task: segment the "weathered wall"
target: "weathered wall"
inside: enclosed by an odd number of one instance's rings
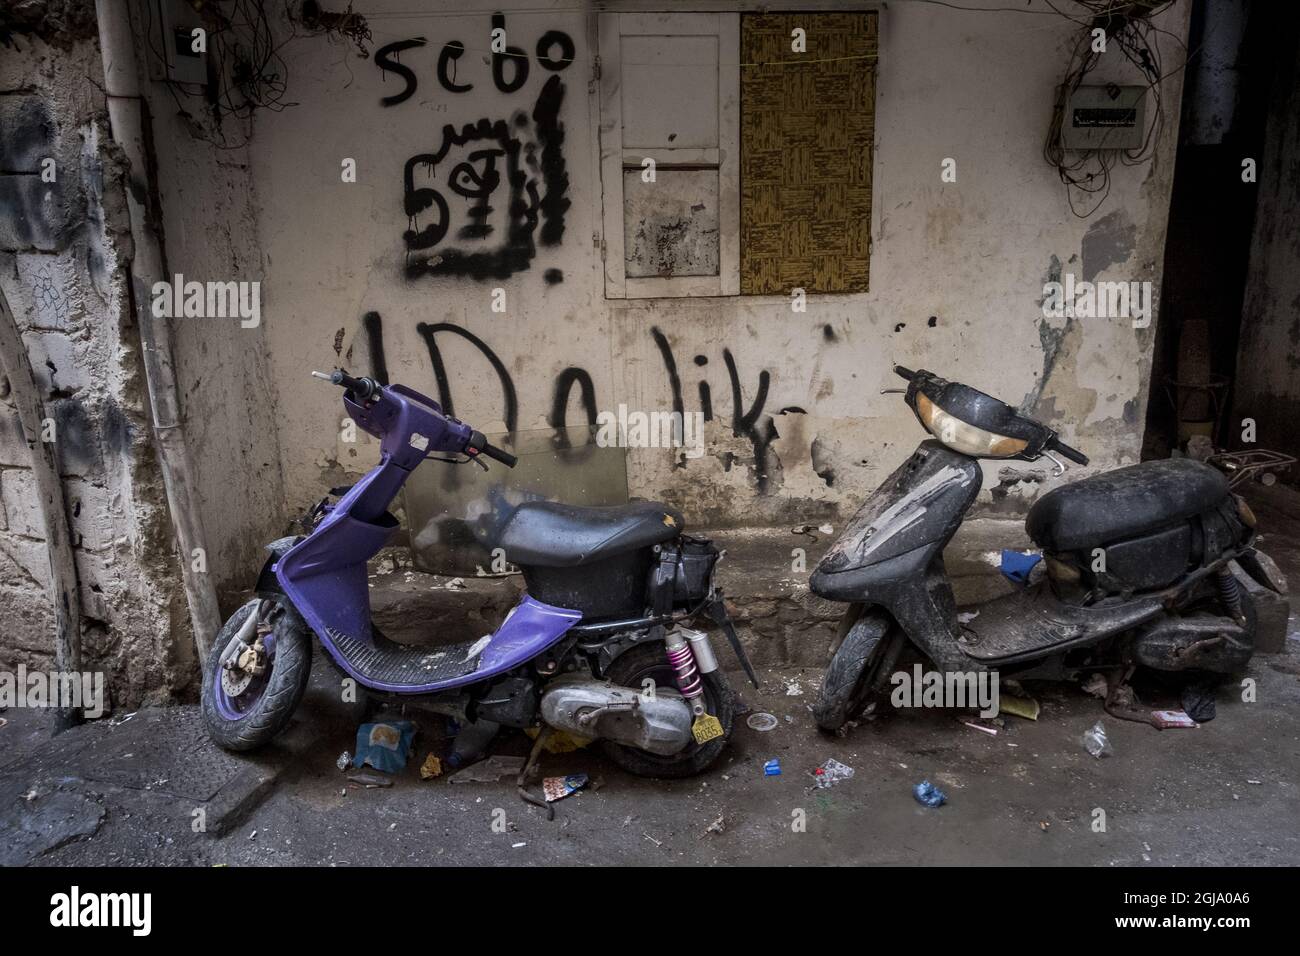
[[[1243,309],[1233,421],[1255,418],[1257,445],[1300,457],[1300,338],[1300,173],[1295,158],[1300,152],[1300,33],[1292,16],[1290,40],[1283,45],[1289,52],[1278,57],[1264,150],[1258,164],[1258,195],[1246,293]]]
[[[83,620],[83,667],[105,672],[112,703],[133,705],[184,691],[193,674],[185,606],[179,587],[170,527],[143,411],[144,393],[124,263],[130,248],[121,157],[108,138],[102,91],[102,66],[91,17],[64,19],[50,46],[36,36],[18,35],[0,57],[0,283],[18,320],[48,409],[75,542]],[[5,383],[0,386],[0,669],[52,666],[54,631],[48,588],[49,563],[30,470],[31,458]],[[42,180],[41,172],[53,168],[54,181]]]
[[[179,318],[172,321],[173,349],[187,440],[198,483],[200,509],[208,547],[207,564],[225,614],[244,601],[251,577],[266,556],[261,545],[284,532],[282,460],[277,439],[277,388],[269,365],[265,323],[246,329],[237,318]],[[219,128],[201,100],[176,95],[154,80],[145,85],[157,163],[154,185],[159,201],[166,275],[204,282],[261,282],[270,260],[257,248],[254,193],[249,166],[249,127],[229,116]],[[292,310],[281,303],[276,313],[289,323]],[[144,25],[136,21],[137,36],[143,36]]]
[[[339,442],[337,392],[307,377],[312,368],[372,369],[439,396],[434,357],[441,360],[456,413],[484,430],[544,429],[607,409],[708,411],[706,454],[696,460],[662,448],[630,452],[631,493],[669,499],[701,523],[799,522],[850,511],[921,437],[898,397],[878,395],[893,362],[931,368],[996,393],[1056,427],[1104,468],[1137,457],[1149,374],[1151,331],[1114,319],[1045,319],[1042,284],[1061,275],[1159,283],[1181,78],[1165,80],[1165,116],[1152,162],[1118,169],[1100,214],[1076,220],[1040,148],[1075,26],[1057,18],[903,5],[880,10],[870,292],[810,297],[806,313],[794,313],[786,296],[607,301],[600,248],[603,222],[592,21],[567,4],[526,3],[505,17],[509,43],[529,52],[529,79],[506,93],[488,52],[493,6],[474,0],[452,14],[417,15],[396,0],[368,4],[374,48],[413,40],[382,64],[319,36],[301,36],[282,49],[291,108],[258,115],[250,131],[228,124],[223,139],[197,99],[149,85],[167,271],[202,281],[262,281],[262,325],[251,330],[229,320],[176,320],[174,337],[187,429],[198,471],[210,569],[228,606],[261,560],[257,547],[302,506],[368,464],[374,448]],[[59,422],[60,452],[78,535],[90,665],[110,670],[115,698],[130,703],[180,689],[194,670],[170,533],[145,425],[143,388],[124,276],[126,233],[120,165],[106,134],[93,23],[72,16],[56,50],[25,36],[0,65],[0,116],[6,122],[2,275]],[[444,127],[486,123],[477,135],[449,145],[463,156],[499,131],[520,149],[520,194],[539,202],[536,224],[494,195],[506,225],[484,240],[451,236],[427,250],[442,268],[411,268],[402,233],[428,224],[404,209],[406,161],[440,151]],[[46,563],[11,408],[0,419],[0,595],[6,626],[0,664],[49,658],[51,631],[43,585]],[[985,504],[1014,511],[1039,487],[989,465]],[[544,64],[532,53],[548,32],[573,41],[574,61]],[[446,186],[455,158],[417,164],[413,188]],[[32,186],[43,155],[58,157],[58,185]],[[440,83],[439,54],[452,39],[467,47]],[[1176,10],[1160,25],[1183,37],[1186,12]],[[700,5],[664,2],[639,9],[696,11]],[[957,182],[939,179],[946,157],[957,161]],[[341,177],[343,161],[356,161],[356,183]],[[505,292],[505,313],[491,310],[495,289]]]
[[[561,30],[575,41],[576,62],[556,72],[532,63],[528,81],[513,94],[497,91],[489,57],[490,4],[464,4],[482,12],[420,18],[395,1],[367,7],[376,45],[423,37],[394,56],[418,85],[404,102],[383,104],[408,85],[399,71],[342,54],[337,45],[301,40],[286,51],[293,108],[259,122],[251,158],[268,292],[267,345],[279,392],[278,418],[287,502],[297,505],[366,462],[366,453],[337,442],[337,397],[306,377],[309,370],[342,362],[367,371],[378,342],[390,377],[438,395],[424,323],[433,327],[458,414],[487,431],[502,429],[513,397],[520,429],[551,425],[560,383],[590,382],[597,409],[672,410],[675,378],[686,411],[700,410],[699,382],[707,382],[713,403],[706,455],[693,461],[663,449],[632,451],[629,467],[633,494],[667,497],[701,521],[798,520],[853,507],[916,444],[920,430],[897,396],[880,396],[892,362],[927,367],[994,392],[1058,428],[1102,468],[1136,459],[1147,393],[1151,329],[1135,330],[1127,320],[1043,318],[1043,282],[1065,270],[1083,279],[1149,280],[1158,288],[1177,122],[1180,76],[1165,80],[1165,118],[1153,163],[1118,168],[1102,212],[1084,221],[1072,216],[1055,172],[1040,157],[1053,95],[1073,39],[1073,24],[1050,17],[952,11],[906,3],[881,11],[871,292],[810,297],[806,314],[793,314],[786,296],[607,301],[598,244],[602,221],[590,40],[586,18],[568,8],[507,15],[507,40],[530,53],[546,31]],[[534,255],[486,260],[509,276],[416,275],[405,272],[403,170],[408,158],[439,149],[443,125],[506,121],[524,143],[539,143],[536,105],[554,98],[557,80],[567,206],[558,244],[536,244]],[[454,78],[473,90],[450,93],[438,81],[439,51],[452,39],[467,46]],[[563,415],[582,421],[581,387],[573,386]],[[548,196],[545,168],[525,167],[531,183]],[[508,395],[482,349],[498,357],[508,373]],[[958,182],[940,182],[941,161],[956,158]],[[341,182],[340,163],[355,158],[359,181]],[[496,287],[506,290],[507,313],[490,311]],[[1161,25],[1185,35],[1185,10]],[[465,245],[449,238],[429,255]]]

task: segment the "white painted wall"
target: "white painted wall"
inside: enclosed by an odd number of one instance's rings
[[[520,427],[545,427],[558,373],[573,364],[590,372],[600,409],[670,410],[670,384],[651,330],[660,328],[672,347],[688,411],[698,408],[697,381],[708,380],[715,412],[708,455],[674,471],[669,450],[635,451],[628,460],[632,493],[671,499],[699,518],[733,522],[778,521],[853,508],[923,435],[897,396],[879,396],[893,362],[932,369],[1019,403],[1041,386],[1038,414],[1103,468],[1137,459],[1145,410],[1152,330],[1134,330],[1126,320],[1044,320],[1039,301],[1053,263],[1084,278],[1150,280],[1158,290],[1181,82],[1177,72],[1165,81],[1165,120],[1154,163],[1116,169],[1111,193],[1100,213],[1084,221],[1071,215],[1063,187],[1040,156],[1055,87],[1065,67],[1075,27],[1058,17],[954,10],[900,1],[881,11],[871,292],[810,298],[806,315],[793,315],[784,297],[606,301],[598,246],[602,214],[587,18],[570,8],[507,15],[508,40],[530,51],[543,31],[563,29],[577,44],[577,62],[561,73],[569,208],[562,245],[539,249],[529,269],[503,281],[403,276],[403,163],[438,146],[442,126],[529,112],[548,73],[533,63],[527,85],[512,96],[496,92],[487,59],[492,4],[466,0],[457,15],[413,15],[407,2],[375,0],[366,9],[376,46],[422,35],[429,43],[399,57],[418,76],[418,90],[407,102],[384,108],[379,100],[402,89],[402,79],[318,37],[297,40],[286,49],[292,109],[258,118],[249,155],[263,279],[266,362],[277,385],[276,417],[286,506],[296,509],[346,473],[366,467],[368,450],[338,444],[338,395],[307,372],[336,365],[339,333],[344,363],[368,371],[361,316],[381,313],[389,376],[438,397],[428,353],[416,323],[454,323],[481,337],[503,359],[518,392]],[[488,363],[465,340],[441,336],[458,415],[487,432],[503,428],[501,389]],[[757,494],[752,444],[732,434],[733,405],[723,349],[734,355],[745,408],[754,401],[761,371],[771,375],[763,410],[779,432],[766,496]],[[434,78],[441,45],[457,38],[470,50],[458,64],[458,81],[474,83],[473,92],[449,95]],[[1186,11],[1176,8],[1160,25],[1184,37]],[[958,182],[940,183],[941,160],[957,160]],[[358,183],[341,183],[342,159],[357,160]],[[491,289],[506,291],[507,314],[490,311]],[[813,444],[820,464],[834,467],[833,487],[814,471]],[[1055,339],[1056,357],[1046,384],[1044,347]],[[1166,69],[1182,52],[1166,35]],[[565,273],[560,285],[542,279],[552,267]],[[575,390],[568,420],[581,417]],[[779,414],[794,405],[807,414]]]

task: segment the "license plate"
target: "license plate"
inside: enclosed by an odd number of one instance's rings
[[[696,743],[702,745],[715,738],[723,736],[724,731],[720,722],[715,716],[704,714],[696,718],[692,727],[692,732]]]

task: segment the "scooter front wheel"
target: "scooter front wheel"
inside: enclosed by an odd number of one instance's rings
[[[269,615],[270,631],[261,637],[260,673],[251,673],[254,668],[234,669],[222,667],[226,651],[249,615],[257,613],[260,602],[255,598],[239,609],[226,621],[213,642],[204,676],[201,699],[203,719],[210,737],[222,748],[231,751],[250,751],[267,743],[286,725],[304,694],[310,674],[311,650],[310,634],[294,614],[282,608],[274,608]]]
[[[829,733],[842,733],[846,725],[874,702],[881,669],[900,635],[891,635],[892,621],[882,613],[864,609],[859,605],[846,610],[841,626],[843,637],[828,666],[812,709],[813,716],[820,729]]]

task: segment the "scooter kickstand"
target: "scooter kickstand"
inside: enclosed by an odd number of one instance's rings
[[[543,726],[531,750],[527,761],[517,777],[517,791],[521,799],[527,803],[546,810],[548,821],[553,821],[555,813],[553,805],[531,794],[526,787],[527,781],[538,761],[543,748],[553,732],[549,726]]]
[[[733,623],[728,615],[720,590],[709,602],[706,607],[706,613],[714,623],[721,628],[752,685],[756,690],[760,689],[760,685],[750,662],[741,644]]]

